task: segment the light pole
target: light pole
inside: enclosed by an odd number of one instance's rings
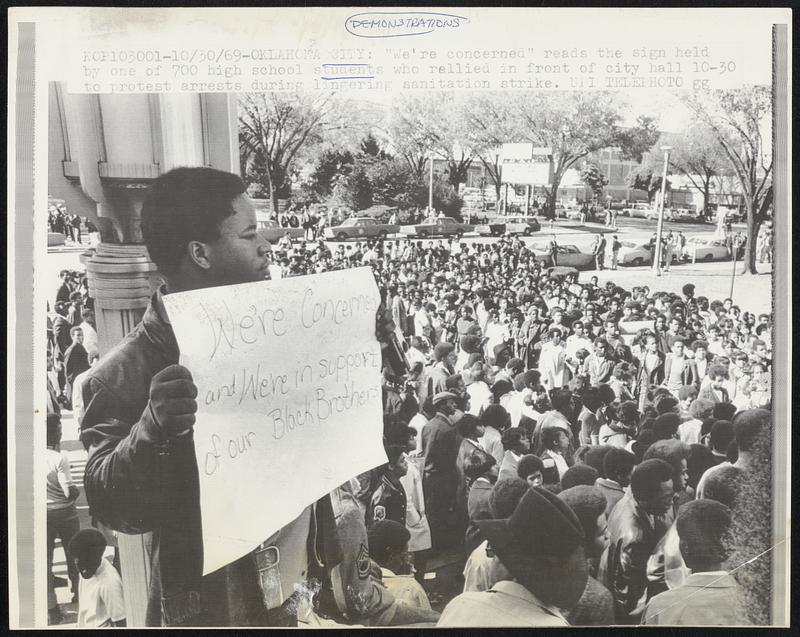
[[[661,274],[661,241],[663,229],[664,209],[666,185],[669,156],[669,152],[673,148],[669,146],[663,146],[659,148],[664,152],[664,165],[662,178],[660,202],[659,206],[656,239],[656,243],[654,247],[653,264],[652,264],[654,273],[659,277]]]
[[[429,178],[429,215],[433,216],[433,154],[432,150],[429,154],[430,167]]]

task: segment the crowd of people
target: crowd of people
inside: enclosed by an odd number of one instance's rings
[[[76,214],[69,214],[63,205],[50,205],[48,212],[48,228],[49,232],[63,234],[68,239],[77,244],[83,243],[84,238],[91,239],[97,235],[98,230],[94,223],[87,217],[82,218]],[[82,230],[86,231],[85,235]]]
[[[729,531],[744,503],[737,499],[738,488],[760,469],[754,443],[771,432],[772,316],[744,311],[730,299],[699,297],[690,283],[677,295],[639,286],[628,289],[544,268],[520,239],[505,238],[489,243],[396,240],[337,244],[300,241],[274,251],[250,231],[256,217],[239,178],[209,169],[176,169],[158,179],[143,208],[143,239],[166,281],[133,334],[91,371],[83,389],[82,440],[89,453],[85,483],[93,517],[119,532],[153,532],[161,551],[152,557],[159,576],[150,582],[150,599],[172,601],[148,605],[148,625],[300,625],[303,594],[311,590],[314,621],[364,625],[518,626],[638,624],[747,624],[746,593],[725,561],[732,550]],[[184,454],[196,409],[190,372],[182,368],[160,294],[221,284],[214,265],[200,268],[183,248],[196,231],[183,215],[189,212],[216,220],[221,240],[240,256],[238,280],[226,269],[226,282],[246,282],[265,275],[287,277],[362,266],[372,267],[387,308],[377,319],[376,334],[387,352],[383,374],[383,439],[388,462],[352,479],[312,506],[253,554],[201,579],[198,568],[199,508],[192,456]],[[442,609],[431,607],[430,578],[442,564],[456,565],[462,577]],[[172,462],[170,485],[154,484],[150,463]],[[194,205],[170,207],[176,192]],[[338,556],[331,560],[330,537],[337,538]],[[167,458],[152,441],[167,439]],[[275,573],[271,550],[285,562]],[[144,370],[136,361],[159,360]]]

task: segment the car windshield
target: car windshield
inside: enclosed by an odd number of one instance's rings
[[[637,245],[631,242],[630,242],[625,241],[621,242],[622,247],[630,248],[634,248],[638,247]]]
[[[376,223],[375,219],[369,218],[361,218],[357,220],[359,221],[361,225],[372,225]]]
[[[350,227],[355,226],[358,221],[358,219],[354,218],[349,218],[342,223],[341,226],[346,227]]]

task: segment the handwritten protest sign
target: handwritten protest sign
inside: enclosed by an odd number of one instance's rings
[[[368,267],[351,270],[165,295],[164,302],[181,351],[181,363],[191,371],[199,392],[194,439],[199,474],[204,550],[203,574],[210,573],[250,552],[276,531],[300,515],[303,509],[353,476],[387,461],[382,445],[381,354],[375,333],[375,317],[381,297]]]

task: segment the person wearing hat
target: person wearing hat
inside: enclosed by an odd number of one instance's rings
[[[432,402],[433,398],[439,393],[447,391],[447,378],[453,374],[457,359],[455,347],[452,343],[438,343],[433,350],[433,364],[425,370],[425,378],[421,386],[419,401],[424,411],[429,414],[434,412]]]
[[[680,553],[691,573],[681,585],[653,597],[646,606],[641,623],[647,625],[694,626],[730,626],[747,625],[751,623],[745,613],[741,588],[733,577],[721,567],[728,556],[724,543],[724,537],[731,525],[731,511],[726,505],[712,500],[705,499],[688,502],[678,513],[676,523]]]
[[[457,490],[459,482],[456,464],[458,451],[461,442],[457,429],[451,419],[458,409],[458,395],[447,391],[436,393],[432,401],[435,414],[432,419],[425,424],[422,430],[422,454],[424,458],[423,489],[425,496],[425,507],[431,529],[432,550],[439,551],[446,547],[452,539]]]
[[[509,519],[479,520],[475,522],[487,539],[489,547],[509,573],[512,578],[496,582],[489,591],[464,593],[454,598],[445,608],[436,627],[462,627],[479,625],[485,627],[537,627],[569,625],[563,614],[570,611],[578,602],[586,586],[588,570],[584,548],[584,534],[580,522],[569,506],[553,494],[542,488],[531,488],[525,493]]]
[[[601,558],[598,569],[598,578],[614,595],[616,623],[624,624],[638,623],[647,594],[647,562],[660,540],[666,532],[673,519],[675,492],[673,485],[674,469],[668,462],[660,459],[648,459],[636,466],[631,476],[631,489],[621,498],[612,511],[608,521],[608,531],[609,543]]]

